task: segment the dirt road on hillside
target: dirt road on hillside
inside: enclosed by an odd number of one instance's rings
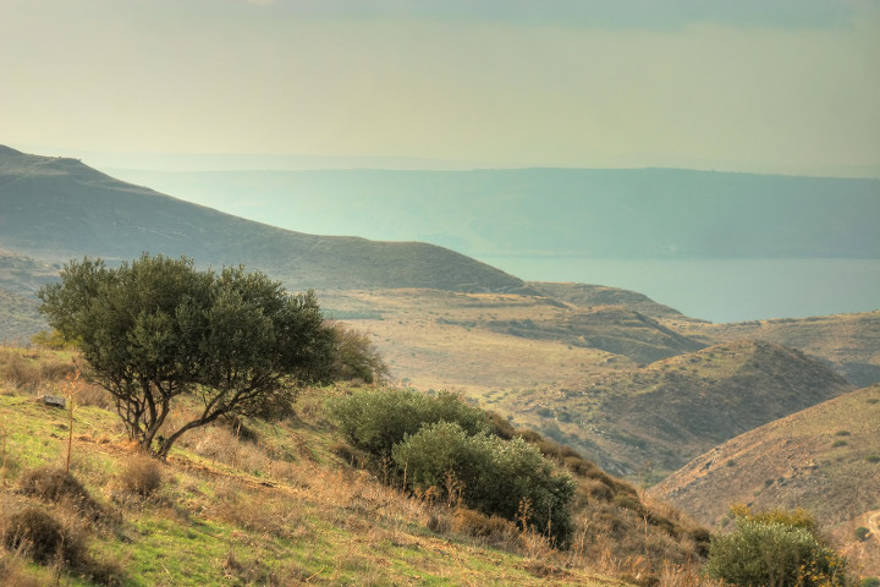
[[[880,547],[880,510],[873,512],[869,513],[867,517],[867,527],[871,532],[873,537],[877,542]]]

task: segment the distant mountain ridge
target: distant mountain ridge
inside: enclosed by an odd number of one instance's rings
[[[144,251],[195,258],[200,264],[244,264],[251,268],[264,270],[294,288],[422,287],[466,291],[504,291],[523,287],[522,280],[454,251],[433,245],[414,242],[382,242],[353,237],[328,237],[289,231],[243,219],[170,197],[152,190],[124,183],[89,167],[75,159],[28,155],[5,146],[0,151],[0,247],[53,262],[86,255],[113,259],[131,259]]]

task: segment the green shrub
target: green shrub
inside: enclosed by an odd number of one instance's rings
[[[450,499],[449,492],[460,489],[463,503],[487,515],[496,515],[528,525],[554,539],[559,546],[566,547],[572,528],[569,505],[574,494],[575,484],[568,475],[554,475],[550,462],[543,458],[538,449],[520,438],[508,441],[485,433],[471,435],[456,422],[437,422],[422,429],[394,447],[392,454],[395,464],[404,471],[409,484],[420,489],[436,487]],[[456,483],[448,483],[451,477]]]
[[[862,579],[859,583],[859,587],[880,587],[880,578],[874,577],[867,577]]]
[[[710,577],[723,580],[736,585],[809,586],[846,584],[845,560],[824,544],[806,528],[773,521],[761,521],[740,517],[736,529],[728,535],[715,537],[711,542],[708,560],[705,568]]]
[[[350,380],[359,379],[367,383],[380,383],[388,379],[389,370],[368,334],[346,327],[342,324],[337,323],[333,325],[334,339],[333,380]]]
[[[417,433],[422,426],[443,421],[456,423],[470,435],[489,431],[489,421],[486,413],[465,403],[455,394],[443,392],[434,397],[407,390],[363,390],[331,402],[331,411],[347,441],[357,448],[380,458],[390,456],[394,445],[403,440],[405,436]]]
[[[817,532],[817,526],[813,515],[808,511],[802,508],[796,508],[792,510],[775,509],[753,512],[748,506],[741,504],[737,504],[730,508],[732,514],[738,520],[749,520],[764,523],[780,523],[788,526],[802,528],[815,535]]]
[[[862,541],[866,541],[871,535],[871,533],[869,529],[863,526],[855,528],[855,535],[858,540]]]

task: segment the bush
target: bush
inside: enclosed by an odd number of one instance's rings
[[[742,504],[738,504],[731,507],[731,512],[736,519],[750,520],[765,523],[779,523],[793,527],[802,528],[815,535],[817,532],[817,526],[814,518],[810,512],[802,508],[796,508],[793,510],[775,509],[757,512],[753,512],[749,507]]]
[[[13,350],[2,349],[0,352],[0,377],[13,386],[17,388],[29,388],[33,389],[42,382],[42,375],[39,368],[32,360],[26,359],[19,353]]]
[[[714,538],[710,546],[706,570],[709,576],[737,585],[815,586],[822,585],[846,585],[845,560],[825,545],[811,532],[803,527],[789,525],[778,521],[761,521],[739,517],[736,529],[730,534]]]
[[[79,566],[84,557],[84,549],[81,539],[65,530],[61,524],[48,514],[39,509],[31,507],[12,515],[9,519],[4,536],[4,545],[9,551],[21,550],[37,564],[47,564],[59,559],[69,566]]]
[[[334,358],[332,367],[334,380],[350,380],[359,379],[367,383],[381,383],[389,377],[389,371],[380,354],[370,339],[368,334],[346,327],[337,322],[333,327],[335,338]]]
[[[63,469],[47,468],[39,468],[23,474],[20,484],[21,493],[54,503],[66,501],[72,504],[83,513],[94,519],[100,518],[103,509],[89,494],[79,481],[71,474]]]
[[[470,435],[487,431],[489,427],[487,415],[478,408],[467,405],[455,394],[444,392],[432,397],[413,391],[403,390],[363,390],[346,397],[335,400],[331,405],[331,411],[347,441],[357,448],[379,458],[390,456],[394,445],[402,441],[406,436],[417,433],[422,426],[443,421],[456,423]]]
[[[436,486],[450,498],[449,492],[460,489],[462,501],[469,507],[488,515],[494,514],[533,528],[553,538],[560,547],[566,546],[573,527],[568,506],[574,494],[574,482],[566,475],[555,475],[549,462],[543,458],[539,450],[520,438],[509,441],[487,434],[470,435],[459,424],[452,422],[437,422],[408,437],[393,449],[392,456],[396,465],[405,472],[407,480],[412,486],[423,490]],[[448,483],[451,477],[456,483]]]
[[[31,340],[33,344],[42,347],[53,350],[57,350],[76,349],[75,343],[67,339],[56,329],[41,331],[32,336]]]
[[[855,535],[858,540],[862,541],[866,541],[871,535],[871,533],[869,529],[863,526],[855,528]]]
[[[519,533],[516,525],[512,522],[496,515],[488,516],[480,512],[464,508],[456,508],[451,520],[450,530],[455,533],[482,539],[491,545],[512,547],[515,543]]]
[[[159,467],[155,461],[145,456],[137,456],[129,460],[121,477],[121,482],[124,488],[127,492],[143,498],[149,497],[153,493],[161,486],[161,473]]]

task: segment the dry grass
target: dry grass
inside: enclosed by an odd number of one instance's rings
[[[37,578],[26,568],[26,564],[20,557],[5,553],[0,553],[0,583],[6,587],[42,587],[44,582]]]
[[[32,496],[49,503],[58,503],[63,504],[82,514],[85,518],[96,521],[106,518],[104,508],[94,500],[88,492],[76,478],[64,469],[47,467],[42,467],[24,473],[20,480],[20,492],[24,495]]]
[[[124,493],[124,521],[109,530],[86,531],[93,545],[87,552],[122,558],[127,571],[160,583],[183,573],[201,573],[207,583],[224,579],[234,583],[289,584],[301,582],[381,584],[413,582],[413,577],[437,577],[455,584],[586,583],[599,568],[595,554],[601,547],[583,545],[578,553],[554,551],[541,534],[518,532],[510,522],[460,512],[438,503],[429,495],[408,495],[351,466],[330,450],[340,440],[327,425],[322,404],[328,390],[312,390],[299,399],[296,418],[272,425],[251,420],[257,442],[245,442],[226,426],[205,427],[183,438],[162,469],[162,481],[147,500],[137,480],[144,477],[134,450],[115,426],[116,416],[92,406],[77,412],[73,471],[98,502],[109,502]],[[65,413],[23,399],[29,393],[20,389],[13,398],[0,398],[16,411],[11,449],[26,462],[39,453],[43,462],[54,463],[63,452]],[[71,527],[83,527],[84,518],[61,501],[43,506],[55,516],[69,518]],[[629,573],[639,561],[609,562],[604,569]],[[38,499],[16,495],[7,512],[32,504]],[[23,482],[23,467],[16,463],[10,481],[17,487]],[[57,434],[48,444],[30,440]],[[173,416],[182,421],[193,404]],[[0,404],[0,418],[10,414]],[[157,465],[145,458],[146,470]],[[8,574],[18,573],[14,560]],[[128,481],[132,486],[119,492]]]
[[[0,347],[0,377],[15,388],[33,392],[43,387],[52,385],[63,380],[75,371],[76,367],[68,360],[59,357],[56,353],[37,349],[24,349],[13,347]]]
[[[162,483],[162,473],[159,464],[153,459],[143,455],[135,454],[128,459],[118,481],[123,490],[129,494],[141,498],[147,498],[157,491]]]

